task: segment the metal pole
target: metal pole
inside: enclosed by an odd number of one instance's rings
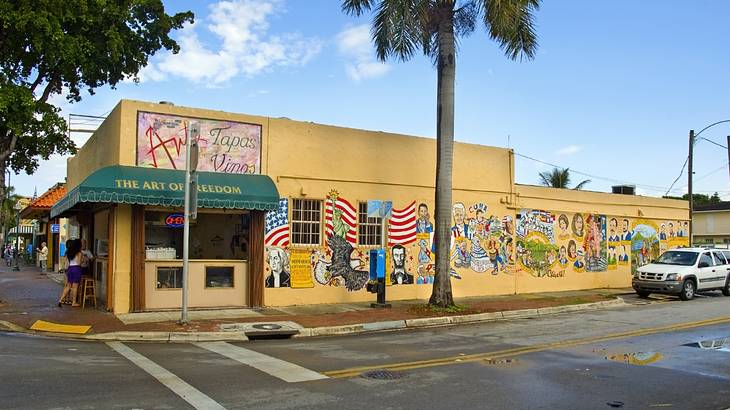
[[[689,246],[693,246],[693,187],[692,183],[693,179],[693,147],[695,138],[695,134],[694,130],[690,130],[689,137],[688,169],[688,189],[689,211]]]
[[[19,247],[20,225],[20,210],[17,210],[16,219],[16,247],[14,255],[15,257],[15,267],[12,269],[15,271],[19,271],[19,263],[20,251]]]
[[[180,324],[188,324],[188,293],[189,271],[189,231],[190,207],[191,157],[190,141],[192,133],[188,125],[186,136],[186,157],[185,180],[184,214],[183,239],[183,272],[182,279],[183,283],[182,296],[182,307]]]
[[[730,135],[728,135],[727,138],[728,156],[729,172],[729,176],[730,174]]]

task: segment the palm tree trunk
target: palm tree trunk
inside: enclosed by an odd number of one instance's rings
[[[435,202],[435,215],[436,273],[429,304],[444,307],[454,305],[450,278],[450,260],[452,188],[453,151],[454,131],[454,111],[455,59],[455,40],[453,28],[453,2],[444,2],[438,32],[438,55],[437,118],[437,152]]]

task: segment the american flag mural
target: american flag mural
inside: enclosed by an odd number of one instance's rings
[[[265,246],[285,247],[289,245],[289,234],[288,211],[288,199],[284,198],[279,200],[279,206],[278,210],[268,212],[265,219],[265,235],[264,242]]]
[[[403,245],[410,244],[416,241],[416,202],[414,202],[402,209],[392,209],[392,216],[389,220],[388,229],[388,243],[390,247],[397,244]]]
[[[326,234],[329,238],[333,233],[333,199],[335,199],[334,209],[342,210],[341,218],[343,222],[347,227],[346,240],[355,246],[357,239],[357,210],[348,201],[336,195],[335,196],[331,196],[326,200],[325,211]]]

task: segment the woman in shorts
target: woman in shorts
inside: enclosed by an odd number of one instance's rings
[[[66,282],[57,306],[61,307],[64,299],[68,296],[69,292],[71,293],[72,306],[81,306],[77,302],[76,298],[79,284],[82,276],[81,257],[81,242],[77,239],[67,241],[66,246],[66,254],[69,264],[66,274]]]

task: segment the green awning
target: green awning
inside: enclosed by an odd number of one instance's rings
[[[56,218],[80,203],[117,203],[160,206],[180,208],[184,206],[184,171],[179,170],[159,169],[128,166],[109,166],[95,171],[54,205],[51,210],[51,217]],[[231,174],[204,172],[198,172],[198,208],[242,209],[268,211],[278,209],[279,194],[271,178],[265,175]]]

